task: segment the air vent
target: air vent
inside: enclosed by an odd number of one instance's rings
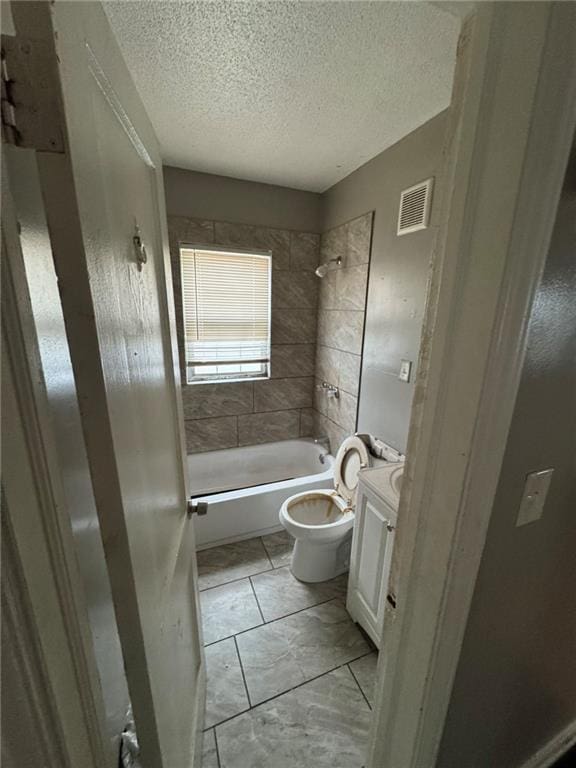
[[[433,183],[434,179],[431,178],[405,190],[401,193],[397,233],[399,236],[425,229],[428,227],[429,215],[432,195]]]

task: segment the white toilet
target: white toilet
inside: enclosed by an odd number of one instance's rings
[[[334,489],[320,489],[303,492],[292,496],[283,503],[279,515],[280,522],[295,540],[291,563],[291,571],[298,580],[305,582],[322,582],[333,578],[348,570],[359,471],[372,465],[373,460],[364,442],[359,437],[353,436],[344,440],[336,456],[334,467]]]

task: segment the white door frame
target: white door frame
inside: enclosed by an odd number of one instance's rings
[[[70,517],[67,509],[48,403],[13,203],[5,171],[2,180],[2,527],[2,550],[8,562],[3,564],[2,603],[3,635],[11,661],[21,676],[19,695],[15,690],[3,712],[3,727],[22,728],[22,721],[33,727],[32,739],[43,752],[42,759],[67,768],[81,765],[91,768],[116,765],[118,758],[105,738],[104,709],[88,616],[74,548]],[[19,754],[11,750],[5,756],[9,764],[19,765]]]
[[[531,306],[544,266],[576,121],[576,5],[572,3],[486,3],[479,3],[473,15],[465,21],[459,48],[451,117],[440,187],[443,191],[441,223],[435,249],[411,423],[392,574],[397,608],[388,607],[383,633],[368,768],[430,768],[435,765],[504,452],[523,361]]]

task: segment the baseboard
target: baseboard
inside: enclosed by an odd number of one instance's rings
[[[550,768],[559,759],[572,747],[576,744],[576,721],[571,723],[546,744],[526,762],[520,768]]]

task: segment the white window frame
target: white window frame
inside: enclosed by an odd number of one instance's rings
[[[271,367],[272,281],[272,252],[268,250],[248,249],[210,244],[186,243],[182,241],[179,245],[180,291],[180,296],[182,311],[182,321],[184,329],[184,339],[182,352],[184,361],[185,383],[188,386],[245,382],[266,380],[270,378]],[[248,372],[244,375],[234,372],[229,375],[223,374],[219,376],[216,374],[203,376],[190,374],[190,370],[196,367],[189,363],[187,356],[187,348],[185,334],[185,313],[184,283],[182,272],[182,254],[183,250],[192,250],[236,255],[265,257],[268,261],[268,283],[269,287],[268,302],[268,326],[269,330],[268,343],[268,360],[262,363],[262,373]],[[243,365],[249,365],[254,364],[247,360]],[[223,362],[223,366],[228,364]]]

